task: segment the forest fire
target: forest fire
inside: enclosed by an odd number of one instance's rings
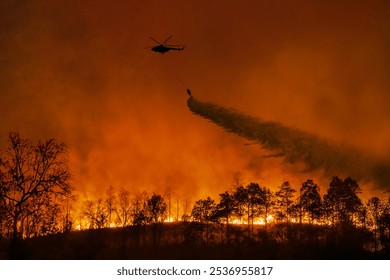
[[[238,182],[234,188],[219,194],[218,201],[210,198],[196,200],[191,210],[187,205],[189,201],[176,198],[176,221],[172,215],[171,194],[163,195],[144,192],[132,195],[125,189],[116,190],[112,185],[106,190],[105,195],[95,200],[82,201],[80,208],[72,208],[72,190],[68,182],[70,178],[68,174],[64,146],[51,140],[34,144],[12,132],[9,138],[10,148],[2,154],[1,177],[1,211],[0,224],[1,236],[8,238],[28,238],[65,232],[78,231],[89,229],[116,228],[178,222],[213,226],[218,224],[228,226],[235,225],[248,226],[253,234],[253,225],[272,226],[279,224],[302,224],[334,227],[340,224],[348,224],[357,228],[371,231],[374,235],[376,249],[378,240],[388,240],[390,233],[389,219],[390,199],[384,200],[374,197],[365,203],[359,198],[360,188],[357,182],[349,177],[342,179],[336,176],[332,180],[326,193],[322,197],[319,191],[319,186],[312,180],[305,181],[299,190],[294,189],[288,181],[283,181],[276,192],[253,181],[245,186]],[[189,211],[178,214],[180,203],[186,204],[181,208]]]
[[[54,237],[72,236],[75,248],[80,248],[76,236],[101,244],[99,233],[107,234],[125,248],[120,256],[128,257],[129,252],[167,252],[165,244],[189,246],[195,259],[198,249],[236,245],[237,249],[253,243],[266,252],[288,245],[286,251],[296,252],[297,243],[321,249],[344,244],[369,249],[381,256],[389,253],[390,131],[390,94],[388,47],[389,5],[386,1],[355,1],[348,3],[303,0],[299,5],[286,1],[251,1],[246,5],[238,1],[208,2],[173,0],[168,6],[156,1],[116,1],[112,4],[99,1],[42,1],[4,1],[0,6],[0,62],[0,257],[9,255],[1,251],[2,244],[15,244]],[[150,38],[166,38],[171,35],[187,45],[184,51],[157,55],[145,49]],[[106,246],[115,251],[115,243]]]

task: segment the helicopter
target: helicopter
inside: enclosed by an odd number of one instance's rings
[[[159,45],[147,48],[150,49],[155,52],[157,52],[163,54],[171,50],[181,51],[184,50],[185,46],[179,45],[166,45],[166,42],[173,36],[169,36],[163,43],[161,43],[151,37],[149,38],[158,44],[160,44]]]

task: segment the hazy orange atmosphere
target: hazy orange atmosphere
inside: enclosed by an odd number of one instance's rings
[[[272,153],[195,115],[188,109],[186,89],[190,88],[194,97],[202,101],[212,102],[264,120],[273,121],[357,150],[363,154],[388,162],[390,155],[390,1],[253,1],[140,1],[116,0],[73,1],[57,0],[21,1],[3,0],[0,6],[0,146],[5,147],[9,131],[18,131],[23,136],[34,140],[52,138],[67,144],[75,191],[82,198],[95,198],[103,194],[109,185],[134,192],[143,191],[165,193],[169,188],[179,197],[197,198],[217,194],[231,187],[235,173],[240,172],[243,183],[256,182],[274,189],[286,179],[296,188],[307,178],[315,180],[325,190],[330,178],[319,169],[307,173],[301,164],[288,164],[279,157],[266,157]],[[162,41],[171,36],[169,43],[187,46],[183,51],[158,54],[146,48],[156,45],[149,37]],[[359,182],[366,196],[379,195],[389,190],[390,186],[377,186],[364,178]]]

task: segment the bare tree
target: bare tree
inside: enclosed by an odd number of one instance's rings
[[[95,214],[95,219],[97,228],[99,229],[107,226],[108,216],[109,216],[108,211],[104,202],[102,198],[99,198],[97,201],[96,205]]]
[[[74,210],[73,206],[73,202],[76,200],[77,196],[69,193],[64,196],[59,198],[60,200],[61,209],[62,223],[62,232],[68,232],[72,231],[73,227],[73,224],[72,213]]]
[[[117,199],[114,188],[110,185],[106,192],[107,197],[106,198],[105,203],[107,208],[108,214],[108,226],[111,227],[113,221],[112,217],[115,212]]]
[[[149,223],[151,218],[148,216],[147,209],[147,205],[148,195],[144,190],[143,192],[137,193],[133,198],[131,204],[132,204],[131,209],[131,213],[132,221],[133,225],[144,225],[148,223]]]
[[[21,138],[18,133],[10,133],[8,140],[9,147],[5,150],[0,152],[0,199],[6,212],[12,219],[12,226],[13,238],[22,237],[23,222],[27,215],[29,215],[28,206],[34,199],[46,195],[50,199],[59,196],[63,196],[71,193],[71,188],[69,183],[70,175],[66,154],[66,149],[65,145],[61,143],[57,143],[54,139],[50,139],[43,142],[40,141],[35,145],[28,140]]]
[[[46,194],[38,196],[30,200],[26,208],[23,217],[23,236],[28,237],[38,236],[42,235],[58,233],[60,230],[61,213],[60,205],[54,201]]]
[[[106,208],[102,198],[100,198],[95,201],[85,200],[82,210],[82,214],[87,223],[89,228],[92,229],[96,228],[99,229],[105,227],[106,227],[108,219],[108,213],[107,208]]]
[[[118,203],[116,211],[118,219],[119,224],[123,227],[127,226],[130,224],[131,220],[131,204],[130,193],[126,190],[122,188],[119,191],[117,199],[118,199]]]
[[[166,188],[164,196],[167,198],[168,202],[168,219],[170,222],[172,218],[171,213],[171,202],[173,191],[171,186],[170,185]]]
[[[83,204],[81,214],[82,218],[86,223],[89,229],[92,229],[96,227],[95,220],[96,219],[95,214],[95,204],[94,202],[90,200],[87,200],[83,202]]]

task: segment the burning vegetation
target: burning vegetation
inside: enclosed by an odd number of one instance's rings
[[[360,188],[357,182],[349,177],[343,179],[336,176],[332,179],[326,192],[321,197],[320,188],[314,181],[309,179],[303,183],[299,189],[294,189],[287,180],[281,184],[276,192],[255,182],[243,186],[237,179],[234,187],[220,194],[217,199],[209,197],[198,199],[190,210],[187,200],[179,203],[179,198],[173,204],[171,194],[162,194],[141,192],[134,195],[124,188],[117,190],[111,186],[107,188],[105,195],[95,200],[79,201],[77,209],[77,200],[72,191],[67,163],[65,146],[52,140],[35,144],[12,132],[9,137],[9,148],[1,152],[0,227],[2,245],[6,247],[11,242],[11,252],[19,252],[18,242],[31,240],[37,237],[74,232],[119,228],[137,232],[137,238],[148,238],[149,230],[153,241],[144,241],[147,247],[161,245],[165,242],[201,246],[219,245],[236,243],[247,246],[249,241],[259,245],[268,242],[279,244],[308,242],[323,246],[346,243],[362,250],[381,255],[389,254],[390,242],[390,199],[371,198],[365,203],[359,198]],[[174,230],[167,225],[172,222],[178,228]]]

